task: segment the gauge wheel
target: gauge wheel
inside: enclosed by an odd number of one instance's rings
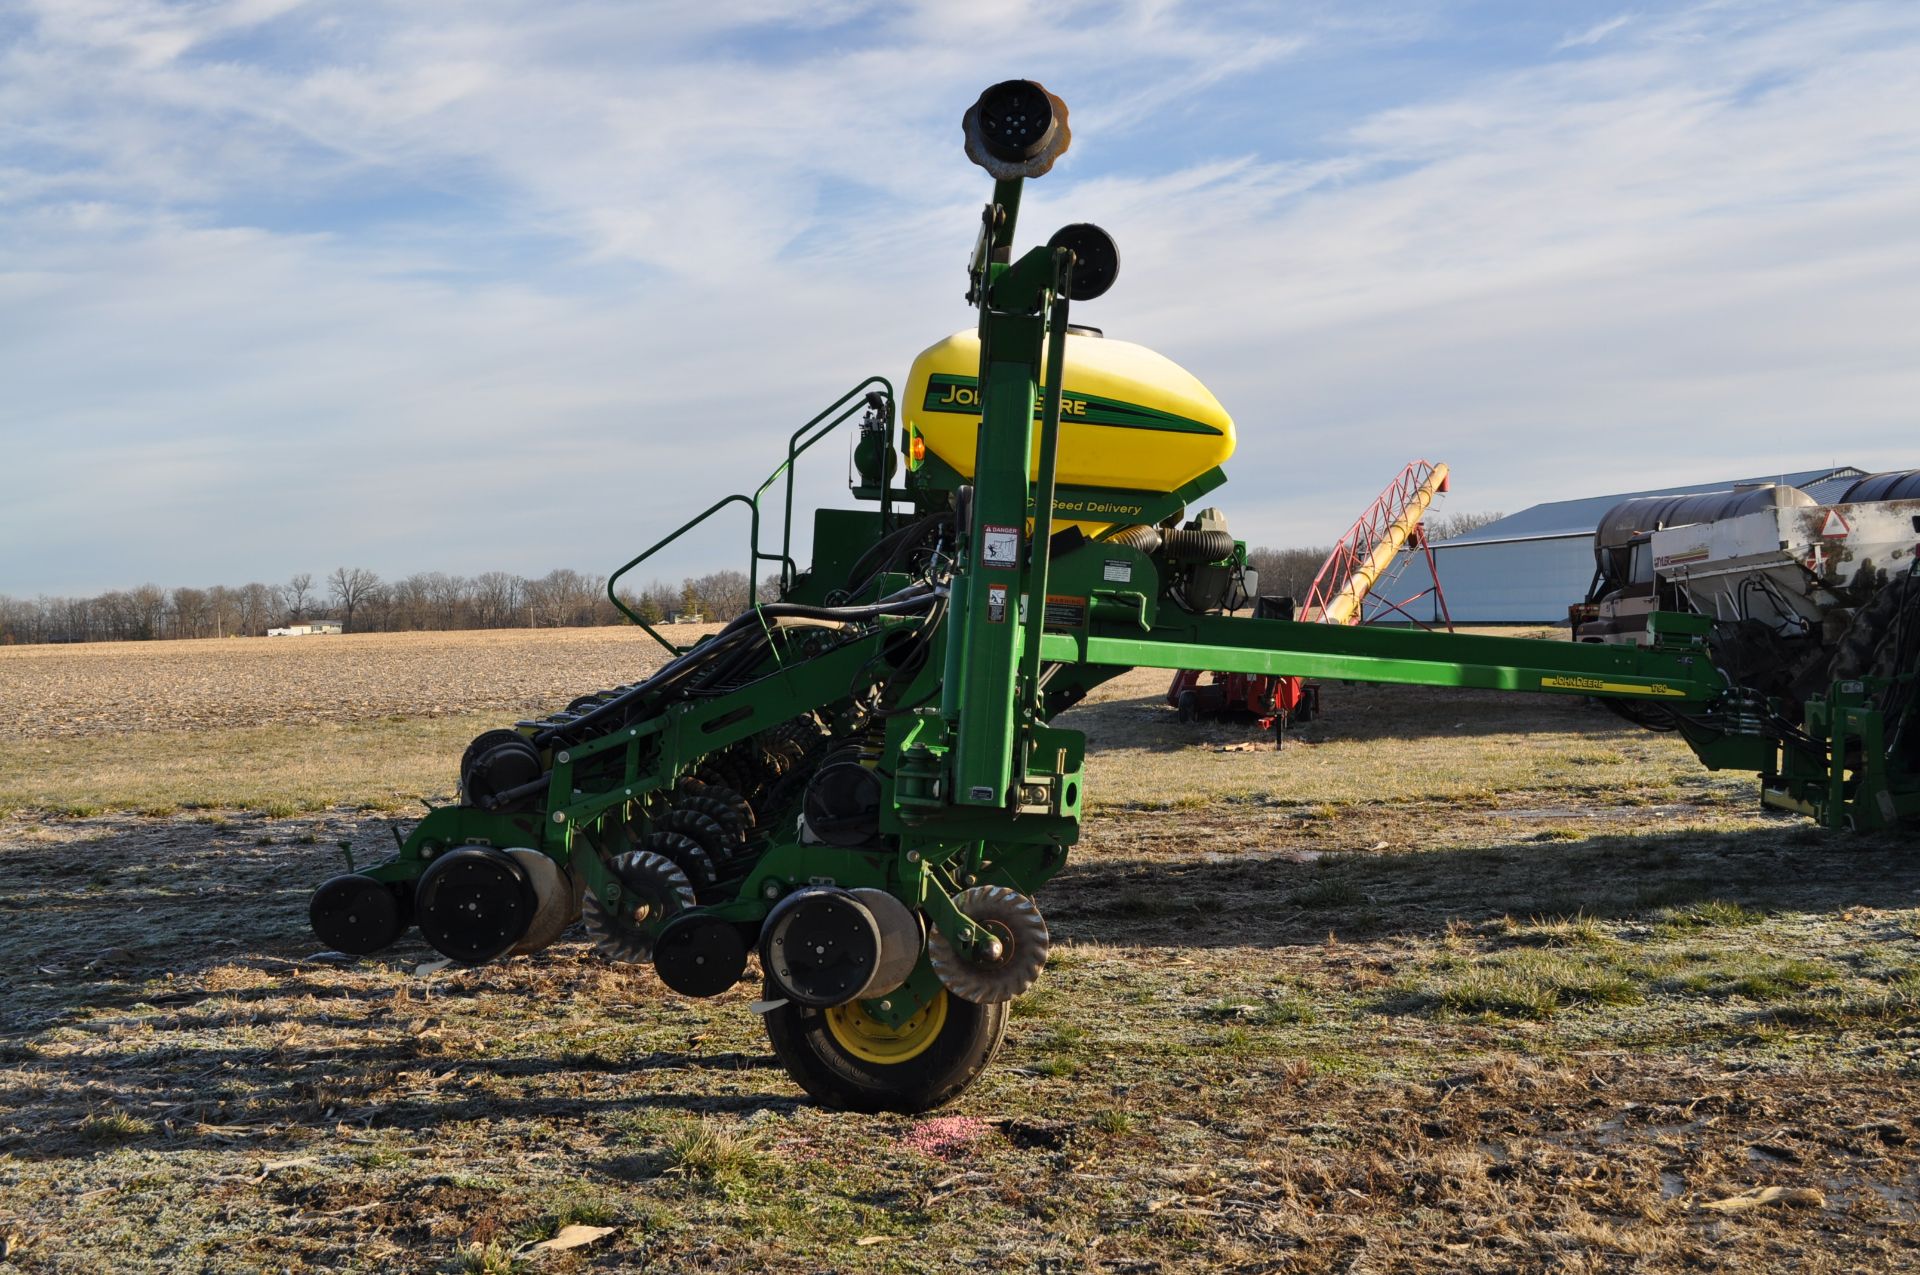
[[[961,1000],[942,987],[919,1013],[895,1029],[871,1015],[859,1002],[821,1009],[785,1003],[763,1015],[775,1054],[795,1082],[824,1106],[867,1112],[921,1112],[952,1101],[980,1075],[995,1057],[1004,1039],[1007,1019],[1006,1004],[981,1005]],[[769,984],[765,995],[772,1000],[783,995]]]

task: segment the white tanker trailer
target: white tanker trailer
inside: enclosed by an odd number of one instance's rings
[[[1892,649],[1884,629],[1902,613],[1920,543],[1920,470],[1870,475],[1855,482],[1838,502],[1823,505],[1791,485],[1754,484],[1721,491],[1629,499],[1607,511],[1596,528],[1596,577],[1574,637],[1583,642],[1646,643],[1649,613],[1680,610],[1712,618],[1717,655],[1797,702],[1838,678],[1874,674],[1877,653]]]

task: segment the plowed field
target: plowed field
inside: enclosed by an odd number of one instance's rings
[[[602,627],[558,630],[501,630],[0,647],[0,732],[18,739],[45,739],[131,731],[193,730],[254,725],[365,722],[392,716],[432,717],[495,710],[512,713],[550,706],[592,689],[628,683],[661,665],[666,652],[637,627]],[[661,626],[665,635],[681,644],[712,627]]]
[[[591,631],[0,652],[0,706],[14,738],[0,753],[0,1019],[0,1268],[36,1271],[732,1271],[1893,1272],[1920,1267],[1920,867],[1909,836],[1845,837],[1755,809],[1749,781],[1704,774],[1673,739],[1639,734],[1581,701],[1329,685],[1325,717],[1277,750],[1244,727],[1178,724],[1154,674],[1130,674],[1062,721],[1088,731],[1091,813],[1069,868],[1041,897],[1057,943],[1042,983],[1016,1004],[1006,1048],[979,1085],[933,1118],[848,1116],[811,1107],[775,1063],[743,986],[707,1002],[667,994],[649,969],[605,963],[576,931],[543,953],[475,970],[443,968],[415,934],[374,959],[324,953],[304,928],[309,885],[393,844],[384,818],[446,788],[466,733],[643,672],[655,655],[642,634]]]

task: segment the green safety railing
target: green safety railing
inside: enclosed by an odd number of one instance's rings
[[[779,563],[783,591],[792,586],[797,570],[791,554],[796,461],[808,450],[862,408],[869,390],[877,388],[884,394],[889,438],[896,415],[896,398],[889,379],[873,375],[852,388],[791,434],[786,458],[750,496],[736,492],[721,499],[616,570],[607,581],[607,595],[614,606],[675,656],[690,648],[676,646],[630,608],[617,596],[616,584],[626,574],[722,510],[733,504],[745,505],[749,512],[750,552],[748,582],[750,608],[758,609],[759,569],[764,562]],[[784,475],[785,483],[781,545],[778,553],[761,550],[762,499]],[[883,526],[890,513],[891,486],[883,481],[881,495]]]

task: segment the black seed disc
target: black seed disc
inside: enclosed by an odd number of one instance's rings
[[[503,955],[526,934],[538,904],[525,870],[509,855],[494,847],[465,846],[443,853],[430,864],[420,878],[413,900],[421,932],[440,953],[464,964],[481,964]]]
[[[406,923],[400,900],[388,884],[360,874],[342,874],[323,882],[312,894],[308,917],[317,937],[335,951],[366,955],[386,947],[398,938]]]
[[[748,949],[736,925],[694,913],[687,913],[670,920],[655,945],[654,960],[657,974],[670,989],[688,996],[706,997],[721,994],[738,983],[746,969]]]
[[[868,983],[880,958],[880,930],[871,912],[848,892],[833,887],[810,887],[788,895],[767,917],[762,938],[762,965],[793,1001],[806,1006],[825,1007],[844,1003]]]

